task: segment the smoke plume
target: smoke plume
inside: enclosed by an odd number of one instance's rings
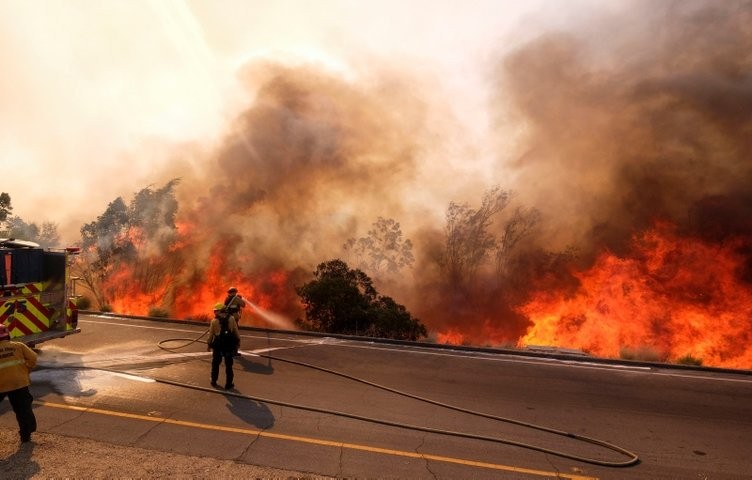
[[[518,186],[524,198],[542,210],[548,220],[546,244],[558,247],[571,243],[592,254],[602,247],[620,251],[633,233],[642,229],[659,216],[701,233],[706,222],[713,221],[721,231],[750,233],[750,202],[752,170],[749,154],[752,143],[752,76],[749,71],[752,60],[752,3],[745,1],[717,2],[683,1],[679,2],[639,2],[637,7],[576,31],[549,33],[522,47],[499,64],[498,83],[504,87],[498,98],[500,107],[513,106],[516,120],[525,124],[526,148],[514,165],[519,173]]]

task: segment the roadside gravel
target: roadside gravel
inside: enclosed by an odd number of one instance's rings
[[[0,476],[3,480],[54,479],[171,479],[253,479],[324,480],[334,478],[244,464],[228,460],[191,456],[97,442],[91,440],[46,433],[34,433],[30,443],[21,444],[16,429],[0,428]]]

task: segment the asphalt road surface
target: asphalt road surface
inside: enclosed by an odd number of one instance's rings
[[[213,389],[209,383],[210,356],[201,338],[207,326],[111,316],[81,315],[81,333],[39,345],[40,367],[31,374],[40,431],[71,437],[342,478],[463,479],[651,479],[724,480],[752,478],[752,372],[664,367],[637,363],[615,364],[579,358],[552,358],[405,344],[393,344],[253,329],[242,330],[242,357],[235,362],[235,390]],[[0,405],[0,425],[10,427],[16,423],[7,401]]]

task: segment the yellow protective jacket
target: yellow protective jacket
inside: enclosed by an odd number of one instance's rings
[[[0,340],[0,392],[4,393],[30,386],[30,371],[37,365],[37,354],[30,348],[23,343],[6,340]]]
[[[212,346],[217,336],[219,336],[221,330],[221,326],[219,318],[215,317],[211,322],[209,330],[209,335],[207,341],[208,346]],[[238,344],[239,344],[240,340],[239,330],[238,329],[237,324],[233,316],[228,314],[228,330]]]

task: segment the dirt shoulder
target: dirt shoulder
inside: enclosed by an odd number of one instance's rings
[[[182,479],[250,479],[321,480],[334,478],[244,464],[233,461],[184,455],[111,444],[47,433],[35,433],[30,443],[21,444],[16,429],[0,428],[0,478],[7,480],[50,479],[146,479],[159,478]]]

